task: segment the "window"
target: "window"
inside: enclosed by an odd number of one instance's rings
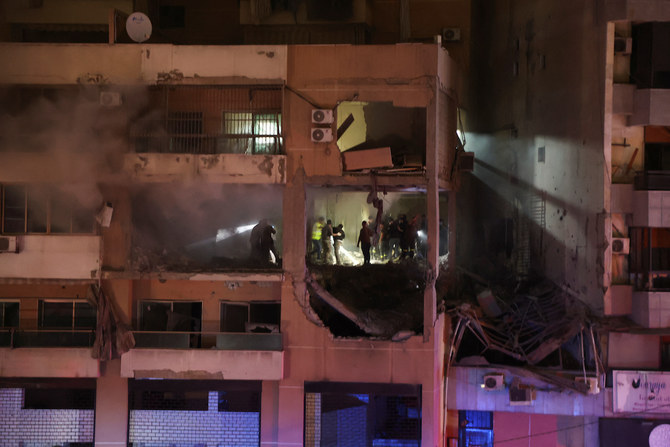
[[[348,445],[417,447],[421,445],[421,387],[413,385],[390,384],[343,383],[331,382],[305,382],[305,420],[304,445]]]
[[[474,411],[459,411],[459,447],[493,447],[493,414],[490,412]]]
[[[95,329],[97,320],[97,309],[87,302],[82,300],[40,300],[38,310],[38,324],[40,329]]]
[[[258,332],[262,333],[279,332],[280,314],[281,308],[279,302],[259,302],[241,303],[223,302],[221,305],[221,314],[220,319],[222,332]]]
[[[175,301],[142,301],[140,304],[140,331],[163,331],[186,332],[199,332],[201,327],[202,302]]]
[[[4,328],[17,327],[19,326],[19,301],[0,301],[0,327]]]
[[[219,141],[218,152],[229,153],[262,154],[276,154],[281,152],[282,143],[281,132],[282,127],[281,120],[281,113],[241,112],[223,112],[223,138]]]
[[[75,233],[86,234],[94,233],[94,211],[81,205],[72,195],[56,190],[50,186],[16,185],[5,185],[2,189],[2,232],[6,234],[71,234]]]
[[[167,122],[167,129],[170,136],[170,147],[169,152],[178,153],[200,153],[203,148],[203,145],[207,142],[203,134],[203,116],[202,112],[187,112],[173,111],[168,113]]]

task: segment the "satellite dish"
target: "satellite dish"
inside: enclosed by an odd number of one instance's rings
[[[126,30],[129,37],[134,41],[140,43],[149,39],[152,32],[152,25],[150,19],[144,14],[140,12],[135,12],[129,16],[126,22]]]
[[[661,447],[670,445],[670,424],[662,424],[655,427],[651,432],[649,436],[649,447]]]

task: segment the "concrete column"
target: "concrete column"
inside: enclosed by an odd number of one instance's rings
[[[428,243],[427,260],[430,271],[424,294],[424,341],[428,341],[436,318],[436,299],[435,282],[439,261],[439,217],[438,148],[440,142],[439,133],[439,127],[437,121],[439,116],[438,107],[439,89],[433,85],[434,93],[433,98],[427,108],[426,129],[426,172],[427,182],[426,201],[427,237]]]
[[[97,378],[96,389],[95,430],[95,447],[101,447],[126,446],[128,437],[128,380],[119,376],[121,360],[117,359],[101,364],[101,377]]]
[[[288,447],[303,446],[304,416],[304,388],[301,382],[296,382],[282,381],[279,386],[278,440],[276,444],[279,447]]]
[[[279,391],[279,382],[275,381],[263,381],[262,385],[261,404],[261,431],[260,435],[261,445],[266,446],[277,445],[278,439],[278,427]]]

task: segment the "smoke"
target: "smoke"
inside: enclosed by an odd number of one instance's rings
[[[124,155],[128,150],[127,126],[130,119],[138,113],[147,103],[146,89],[142,87],[126,87],[114,86],[114,91],[121,93],[122,105],[110,107],[100,105],[100,92],[103,87],[84,85],[71,87],[10,87],[0,91],[0,148],[5,151],[41,153],[48,162],[31,165],[16,176],[32,183],[47,183],[74,197],[81,206],[88,209],[96,209],[104,202],[99,187],[101,183],[125,182],[121,169]]]
[[[212,258],[245,259],[249,258],[249,229],[263,219],[267,219],[277,229],[276,240],[277,250],[281,249],[282,186],[244,185],[224,185],[199,182],[184,184],[154,184],[136,187],[133,202],[133,245],[154,252],[176,254],[195,260],[205,262]]]

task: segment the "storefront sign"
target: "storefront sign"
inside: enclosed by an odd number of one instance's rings
[[[613,403],[613,411],[616,413],[670,413],[670,372],[621,371],[613,371],[614,396]]]

